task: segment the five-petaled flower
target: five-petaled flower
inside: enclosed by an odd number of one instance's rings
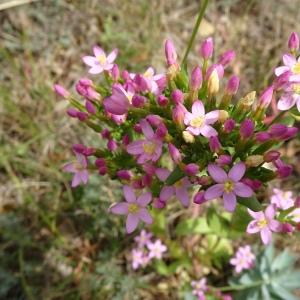
[[[147,247],[149,251],[149,258],[152,259],[152,258],[161,259],[163,254],[163,253],[167,251],[167,247],[158,239],[153,243],[149,243],[148,242]]]
[[[137,227],[140,220],[148,224],[151,224],[153,220],[147,209],[147,205],[151,202],[152,196],[150,192],[143,193],[137,198],[132,187],[128,186],[123,186],[123,190],[124,196],[126,201],[115,204],[110,208],[110,211],[115,214],[122,215],[127,215],[126,226],[127,233],[132,233]]]
[[[216,164],[210,164],[208,167],[208,173],[217,184],[214,185],[208,188],[205,193],[205,199],[208,200],[214,199],[223,196],[224,204],[225,209],[229,211],[234,211],[237,201],[236,196],[243,197],[250,197],[253,193],[252,189],[241,181],[245,173],[246,169],[244,162],[239,162],[233,166],[227,175],[225,171]]]

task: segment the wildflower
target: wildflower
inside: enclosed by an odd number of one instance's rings
[[[127,233],[132,233],[137,227],[140,220],[148,224],[152,224],[152,218],[147,209],[147,205],[151,202],[152,196],[150,192],[143,193],[137,199],[132,187],[128,186],[123,186],[123,190],[124,196],[126,201],[115,204],[110,208],[111,212],[118,215],[127,215],[126,226]]]
[[[230,133],[235,127],[236,123],[233,119],[229,119],[225,121],[224,124],[224,130],[226,133]]]
[[[134,240],[135,240],[135,241],[138,245],[139,248],[143,248],[144,247],[149,243],[151,242],[152,233],[148,232],[147,231],[143,229],[138,236],[136,236]]]
[[[167,247],[163,244],[162,244],[161,240],[157,239],[154,243],[150,242],[147,244],[147,247],[149,251],[149,258],[152,259],[152,258],[161,259],[163,254],[163,253],[167,251]]]
[[[197,281],[193,281],[192,280],[191,285],[193,288],[193,292],[192,290],[193,295],[197,296],[199,300],[200,299],[205,299],[205,293],[208,289],[207,284],[207,279],[205,278],[200,279],[202,280]]]
[[[285,191],[275,188],[273,190],[273,194],[271,197],[271,203],[275,205],[277,209],[281,209],[284,210],[289,209],[289,208],[294,206],[294,202],[295,202],[293,195],[294,194],[290,191]]]
[[[283,94],[279,100],[277,104],[278,109],[282,111],[285,111],[290,109],[296,104],[298,110],[300,113],[300,84],[298,83],[294,83],[290,85],[285,89]]]
[[[212,136],[216,136],[218,134],[216,130],[211,126],[210,125],[215,123],[218,119],[219,115],[219,111],[215,110],[205,114],[205,111],[204,106],[202,102],[198,100],[193,103],[192,108],[192,113],[188,112],[186,112],[184,119],[185,126],[186,125],[188,125],[187,130],[188,131],[192,134],[196,136],[200,135],[200,134],[208,138]]]
[[[132,261],[132,268],[135,270],[139,268],[139,267],[144,265],[144,256],[145,256],[143,251],[139,249],[133,249],[131,253]]]
[[[247,233],[252,234],[254,234],[260,232],[260,235],[262,240],[264,244],[268,244],[271,242],[272,236],[272,232],[279,232],[280,230],[280,222],[274,219],[276,213],[275,206],[272,204],[266,208],[265,212],[261,211],[259,212],[255,212],[249,209],[248,210],[249,214],[251,215],[254,220],[249,223],[247,229]]]
[[[249,245],[247,245],[243,247],[239,247],[234,257],[230,259],[230,264],[234,266],[235,268],[236,273],[240,273],[241,271],[246,270],[252,268],[255,260],[255,257],[251,250],[251,249]]]
[[[159,81],[160,81],[165,78],[165,75],[163,74],[156,74],[155,76],[155,72],[153,68],[151,67],[149,67],[142,75],[145,79],[149,87],[150,92],[151,92],[156,95],[160,92]]]
[[[275,75],[278,76],[279,76],[287,72],[290,74],[289,78],[289,82],[299,82],[300,78],[300,56],[297,60],[293,55],[289,54],[284,54],[282,58],[283,62],[284,65],[276,68],[275,71]]]
[[[162,146],[163,144],[161,140],[155,136],[154,132],[152,128],[148,122],[144,119],[140,121],[141,128],[143,133],[146,138],[145,140],[138,140],[131,143],[127,146],[127,152],[130,154],[139,156],[138,157],[137,161],[140,165],[147,161],[151,161],[155,162],[156,161],[160,158],[162,151]]]
[[[114,65],[113,63],[116,58],[118,52],[115,48],[107,57],[106,55],[102,48],[98,47],[99,46],[94,46],[93,48],[94,56],[85,56],[82,58],[85,64],[86,64],[92,68],[89,69],[89,73],[94,74],[99,74],[103,72],[104,71],[108,71],[112,69]]]
[[[224,204],[225,209],[229,211],[234,211],[236,204],[236,196],[243,197],[250,197],[253,193],[252,189],[248,186],[244,184],[241,180],[245,173],[246,169],[245,164],[241,162],[234,165],[231,169],[228,174],[221,168],[215,164],[208,164],[208,172],[209,174],[217,184],[214,185],[207,189],[205,193],[205,199],[209,200],[223,196]]]
[[[288,41],[288,45],[289,49],[293,52],[299,50],[299,37],[297,33],[296,32],[292,32],[290,36]]]
[[[88,163],[87,159],[83,154],[76,152],[75,153],[77,161],[68,163],[62,168],[66,172],[74,173],[73,179],[72,182],[72,187],[76,187],[77,186],[81,183],[85,184],[88,182],[89,174],[87,168]]]
[[[159,199],[165,202],[171,198],[174,194],[182,204],[186,208],[189,204],[189,200],[188,189],[191,185],[191,184],[187,177],[183,177],[183,178],[177,181],[174,185],[170,186],[164,186],[161,191]],[[163,182],[167,179],[171,172],[169,170],[162,168],[157,168],[156,173],[157,177]]]

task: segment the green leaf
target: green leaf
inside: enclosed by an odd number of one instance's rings
[[[242,205],[256,212],[264,210],[263,209],[263,208],[259,201],[257,200],[255,196],[248,198],[243,198],[237,197],[237,202]]]
[[[285,300],[300,300],[297,298],[286,289],[280,285],[276,283],[272,283],[272,294],[274,294],[280,297],[280,299]]]
[[[297,258],[288,251],[286,249],[285,251],[281,253],[277,256],[273,262],[272,266],[272,270],[275,271],[283,270],[284,271],[288,268],[292,267],[294,264]]]
[[[182,178],[186,176],[186,174],[177,166],[171,173],[166,180],[166,184],[168,185],[172,185]]]
[[[228,225],[228,221],[225,219],[219,214],[217,214],[216,210],[212,207],[211,206],[208,210],[207,215],[207,222],[213,233],[220,237],[227,237],[228,235],[229,226]]]
[[[167,265],[166,264],[163,260],[156,260],[155,263],[155,268],[158,273],[162,275],[166,276],[170,275],[170,272]]]
[[[187,219],[179,223],[176,228],[176,234],[180,236],[184,235],[197,234],[204,234],[211,233],[211,229],[209,227],[207,223],[206,218],[202,217],[198,217],[200,218]]]

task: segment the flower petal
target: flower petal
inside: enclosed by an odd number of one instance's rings
[[[192,117],[198,117],[198,116],[202,117],[205,113],[204,106],[202,102],[198,100],[194,102],[192,106],[192,113],[194,116]]]
[[[218,120],[219,116],[219,111],[217,110],[213,110],[215,111],[212,111],[206,114],[205,117],[205,123],[207,124],[211,124],[215,123]]]
[[[252,234],[258,233],[260,230],[259,226],[258,225],[256,220],[251,221],[249,224],[248,224],[246,232]]]
[[[158,178],[162,181],[165,181],[167,179],[171,172],[168,170],[164,168],[160,168],[156,169],[155,173]]]
[[[217,136],[218,134],[218,133],[212,126],[208,125],[205,125],[201,127],[201,134],[206,137],[209,138],[213,136]]]
[[[240,163],[235,164],[231,169],[228,174],[228,177],[235,182],[238,182],[244,176],[246,169],[246,167],[244,163],[242,162],[238,162]]]
[[[230,212],[233,212],[235,210],[236,204],[236,197],[234,193],[224,193],[223,196],[224,204],[224,208]]]
[[[98,65],[94,66],[91,68],[90,68],[88,72],[91,74],[98,74],[102,72],[103,72],[103,68],[100,66],[96,66]]]
[[[89,178],[89,174],[87,170],[83,170],[79,172],[81,179],[81,181],[85,184],[87,183]]]
[[[289,71],[289,67],[285,66],[281,66],[276,68],[275,69],[275,75],[278,76],[279,76],[288,71]]]
[[[234,191],[237,196],[244,197],[251,197],[253,193],[253,190],[247,185],[241,182],[238,182],[234,184]]]
[[[128,214],[126,222],[126,230],[128,234],[132,233],[137,227],[139,222],[139,215],[137,214]]]
[[[270,220],[268,226],[269,224],[269,228],[273,231],[275,232],[279,232],[281,231],[281,227],[282,227],[280,222],[276,220]]]
[[[275,206],[272,204],[270,205],[266,208],[265,213],[266,218],[268,218],[270,220],[274,219],[276,213]]]
[[[300,113],[300,99],[298,100],[297,101],[297,108]]]
[[[143,119],[139,122],[143,133],[147,139],[152,139],[154,135],[154,132],[152,128],[148,122],[144,119]]]
[[[118,49],[114,49],[107,57],[108,64],[109,62],[110,64],[113,63],[116,58],[118,53]]]
[[[260,233],[261,237],[262,240],[265,245],[270,243],[272,239],[272,234],[271,230],[267,227],[266,227],[262,229]]]
[[[284,65],[290,68],[294,66],[296,64],[296,60],[294,56],[290,54],[284,54],[282,58]]]
[[[208,188],[205,193],[204,196],[206,200],[210,200],[215,199],[219,197],[223,194],[224,190],[224,185],[222,184],[217,184]]]
[[[196,136],[200,135],[201,132],[201,128],[199,127],[195,128],[191,126],[188,126],[187,128],[187,132],[188,130],[192,135]]]
[[[264,213],[262,211],[256,212],[249,209],[247,209],[249,214],[253,217],[252,218],[256,219],[256,220],[264,218]]]
[[[161,190],[159,198],[160,198],[160,200],[164,201],[164,202],[170,199],[174,194],[174,187],[172,186],[164,186]]]
[[[81,177],[79,173],[75,173],[73,177],[71,186],[74,187],[78,186],[81,182]]]
[[[128,214],[128,203],[126,202],[119,202],[121,203],[117,203],[113,205],[110,209],[110,211],[114,214],[120,215],[124,215]]]
[[[289,94],[287,95],[283,95],[279,100],[277,104],[278,109],[282,111],[288,110],[295,105],[296,100]]]
[[[127,146],[127,149],[126,147],[128,153],[134,155],[142,154],[144,152],[143,145],[144,141],[142,140],[138,140],[136,141],[135,141],[131,143]]]
[[[220,183],[224,183],[228,178],[227,174],[226,173],[222,168],[215,164],[209,164],[207,169],[209,174],[213,179],[215,182]]]
[[[104,50],[100,47],[96,45],[96,46],[93,47],[93,52],[96,58],[97,57],[102,56],[102,55],[106,56]]]
[[[63,171],[67,172],[76,173],[77,171],[75,168],[75,166],[73,162],[72,162],[65,164],[63,167]]]
[[[148,224],[151,224],[153,222],[153,218],[152,217],[149,213],[146,208],[141,208],[138,214],[139,218],[144,222]]]
[[[151,202],[152,198],[152,194],[149,192],[145,192],[147,193],[144,193],[140,196],[138,197],[137,202],[140,206],[145,207]]]
[[[124,186],[123,187],[123,193],[125,198],[127,202],[131,203],[136,202],[136,198],[135,193],[132,187],[126,185]]]
[[[95,67],[93,66],[97,65],[97,61],[95,57],[91,56],[85,56],[83,57],[82,58],[83,62],[87,65],[91,67]]]
[[[188,192],[186,188],[175,188],[175,192],[176,196],[180,201],[184,207],[188,207],[189,205],[189,197]]]

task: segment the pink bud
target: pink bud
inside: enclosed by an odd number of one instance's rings
[[[106,164],[106,163],[104,158],[97,158],[95,162],[95,165],[99,168],[107,165]]]
[[[81,155],[84,151],[86,147],[82,144],[74,144],[72,147],[73,151],[77,153],[81,153]]]
[[[258,106],[263,108],[267,108],[270,104],[272,100],[273,96],[273,90],[274,92],[273,86],[270,86],[264,90],[260,96],[258,102]]]
[[[132,176],[132,174],[130,170],[121,170],[117,171],[117,176],[122,180],[130,180]]]
[[[254,190],[258,190],[262,185],[262,182],[256,179],[245,178],[244,177],[241,181],[245,184],[249,186],[250,188]]]
[[[87,113],[78,111],[77,113],[77,117],[80,121],[84,121],[88,118],[88,114]]]
[[[283,140],[287,140],[293,138],[297,135],[298,132],[298,128],[296,127],[288,127],[287,131],[282,138]]]
[[[99,167],[98,171],[99,169],[99,174],[103,176],[103,175],[107,174],[107,167],[105,166],[101,166],[103,167]]]
[[[127,70],[123,70],[121,74],[122,79],[126,82],[131,80],[129,72]]]
[[[117,81],[118,80],[120,75],[120,71],[118,65],[116,64],[114,64],[113,68],[111,70],[111,75],[114,81]]]
[[[177,89],[173,91],[172,90],[171,97],[171,98],[175,104],[182,104],[184,101],[184,95],[181,90]]]
[[[70,94],[65,88],[58,84],[54,84],[54,90],[57,95],[64,98],[68,98],[70,95]]]
[[[224,131],[227,133],[229,133],[234,130],[236,124],[235,120],[231,119],[227,119],[224,123]]]
[[[222,54],[219,58],[218,63],[224,66],[226,66],[231,63],[232,60],[234,60],[236,55],[235,56],[235,51],[231,50],[229,50]]]
[[[125,134],[122,138],[122,144],[126,146],[130,143],[130,138],[128,134]]]
[[[268,132],[270,133],[271,137],[280,139],[287,133],[288,127],[286,125],[282,124],[274,124],[269,128]]]
[[[196,91],[201,87],[202,83],[202,72],[199,66],[196,66],[192,71],[190,81],[190,86],[191,90]]]
[[[86,100],[85,106],[87,111],[89,112],[87,113],[94,114],[96,113],[96,109],[92,102],[88,100]]]
[[[296,32],[292,32],[289,38],[288,45],[288,46],[291,51],[295,51],[299,50],[299,37],[297,33]]]
[[[221,145],[219,140],[217,136],[211,136],[209,139],[209,144],[210,150],[214,153],[218,153],[221,149]]]
[[[177,63],[177,55],[173,42],[171,40],[167,39],[165,43],[165,54],[167,61],[167,65],[169,66],[178,64]]]
[[[140,92],[145,92],[149,90],[150,88],[150,87],[147,80],[141,75],[140,74],[136,74],[134,78],[134,82],[136,86],[136,90]]]
[[[167,204],[163,201],[157,198],[156,197],[153,201],[153,207],[157,209],[163,209],[166,205]]]
[[[150,174],[146,174],[142,177],[141,181],[142,179],[142,183],[144,187],[149,187],[152,183],[152,176],[148,175]]]
[[[106,128],[102,130],[101,134],[102,138],[107,139],[111,138],[110,137],[110,133],[109,129]]]
[[[280,155],[281,155],[279,151],[272,150],[267,152],[264,155],[264,161],[267,162],[272,162],[277,160],[278,158],[279,160]]]
[[[118,146],[117,142],[115,140],[111,139],[110,138],[107,144],[108,150],[113,152],[113,151],[117,150]]]
[[[295,206],[299,208],[300,206],[300,196],[296,198],[295,202]]]
[[[254,132],[255,126],[254,122],[250,119],[246,119],[241,123],[240,130],[240,134],[243,139],[247,139],[251,137],[252,136]]]
[[[214,71],[216,71],[218,76],[218,78],[219,80],[223,78],[224,74],[224,67],[220,64],[214,64],[210,66],[207,71],[206,76],[206,80],[209,80]]]
[[[142,133],[142,130],[140,124],[135,124],[133,128],[135,132],[140,133]]]
[[[178,104],[173,108],[172,113],[172,117],[174,122],[180,125],[182,125],[184,122],[184,118],[187,111],[185,107],[181,104]]]
[[[162,122],[161,125],[160,123],[155,133],[155,136],[160,139],[162,139],[167,135],[168,131],[166,127]]]
[[[280,231],[286,233],[290,233],[294,231],[294,228],[291,224],[287,223],[282,223],[281,226]]]
[[[166,106],[167,106],[168,102],[168,98],[163,95],[159,95],[157,99],[158,104],[163,107]]]
[[[173,144],[169,143],[168,146],[169,153],[173,161],[177,164],[182,161],[182,156],[180,152]]]
[[[236,75],[232,75],[228,81],[226,88],[226,90],[227,94],[231,95],[235,95],[236,94],[239,87],[240,80],[239,79]]]
[[[88,156],[93,155],[94,154],[96,150],[92,147],[88,147],[90,148],[85,148],[83,152],[82,153],[83,155]]]
[[[75,109],[71,108],[67,110],[67,114],[71,117],[73,118],[77,118],[78,111]]]
[[[144,106],[147,100],[145,97],[137,94],[135,94],[132,99],[132,105],[135,107],[140,108]]]
[[[271,139],[271,135],[267,132],[258,132],[257,134],[256,132],[255,138],[257,142],[262,143],[263,143]]]
[[[206,39],[202,42],[200,49],[200,55],[205,59],[210,59],[208,58],[212,57],[213,51],[214,50],[213,39],[210,37]]]
[[[204,176],[204,175],[200,177],[199,176],[198,181],[199,185],[203,185],[204,186],[208,185],[212,183],[212,180],[210,176]]]
[[[150,124],[150,125],[155,127],[159,126],[162,122],[162,118],[158,115],[151,114],[147,116],[146,119]]]
[[[223,166],[231,164],[232,160],[232,157],[229,155],[220,155],[218,159],[216,159],[216,163],[220,166],[223,167]]]
[[[196,194],[194,197],[193,202],[196,204],[204,204],[202,203],[206,202],[206,200],[204,196],[205,192],[204,194],[204,191],[201,191],[197,193]]]
[[[199,167],[198,165],[194,163],[189,163],[191,164],[186,165],[184,168],[185,173],[189,176],[195,176],[199,171]]]
[[[291,175],[291,174],[293,170],[292,166],[286,164],[280,159],[277,160],[273,162],[275,166],[277,169],[277,173],[280,179],[281,178],[285,178]]]
[[[135,189],[143,189],[144,187],[142,183],[142,180],[141,179],[137,179],[132,182],[132,187]]]
[[[143,170],[148,174],[152,176],[154,175],[156,171],[156,167],[154,165],[147,163],[146,163],[142,165]]]

